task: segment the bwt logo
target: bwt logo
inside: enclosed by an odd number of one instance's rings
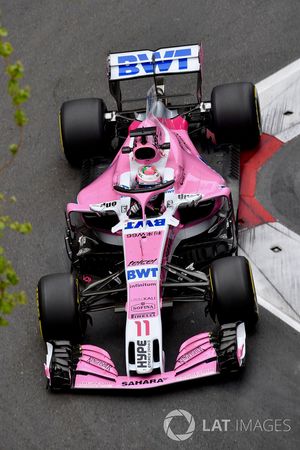
[[[148,219],[146,221],[146,226],[151,227],[160,227],[165,226],[166,219],[156,219],[152,220]],[[127,222],[126,227],[125,225],[125,230],[132,229],[136,229],[140,228],[144,226],[143,220],[138,220],[140,221],[132,222]]]
[[[137,269],[127,270],[127,280],[129,281],[143,279],[154,279],[157,277],[158,267],[155,267],[151,268],[145,268]]]
[[[156,72],[167,73],[171,68],[172,63],[177,64],[176,70],[179,71],[188,69],[188,57],[191,56],[191,48],[186,48],[182,49],[174,49],[166,50],[163,55],[158,51],[154,52],[148,51],[141,53],[130,54],[118,56],[119,72],[119,77],[131,76],[139,74],[141,71],[141,75],[153,74],[153,61],[155,61]]]

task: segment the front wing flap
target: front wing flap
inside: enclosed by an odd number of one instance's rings
[[[142,376],[125,376],[119,375],[109,354],[101,348],[93,345],[72,345],[67,341],[52,341],[47,344],[47,356],[45,366],[45,372],[51,390],[80,389],[140,389],[156,387],[219,374],[237,371],[244,366],[245,356],[245,342],[246,336],[244,323],[238,322],[220,326],[214,332],[198,334],[185,341],[181,346],[173,370],[161,374]]]

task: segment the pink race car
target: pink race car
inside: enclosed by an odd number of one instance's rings
[[[148,388],[238,370],[245,365],[245,327],[254,326],[259,316],[254,284],[249,263],[244,257],[237,256],[237,229],[235,221],[239,192],[239,156],[241,148],[254,148],[260,140],[260,116],[258,99],[253,83],[234,83],[214,87],[210,102],[202,101],[201,87],[202,45],[187,45],[151,51],[147,50],[112,54],[108,55],[108,71],[110,90],[117,103],[117,111],[107,111],[103,100],[94,98],[68,101],[62,105],[60,116],[61,141],[68,163],[82,168],[82,187],[75,203],[68,203],[66,210],[66,244],[71,263],[71,273],[54,274],[41,277],[37,290],[41,331],[47,347],[45,373],[52,390],[80,388]],[[181,345],[172,371],[166,371],[161,310],[178,301],[203,301],[213,320],[219,323],[214,332],[204,332],[191,337]],[[108,352],[101,346],[83,344],[87,323],[93,312],[108,309],[126,313],[124,373],[118,373]],[[119,81],[152,76],[154,84],[147,93],[146,108],[124,110]],[[197,77],[196,101],[179,105],[171,104],[169,100],[178,97],[186,99],[189,94],[167,95],[164,74],[196,73]]]

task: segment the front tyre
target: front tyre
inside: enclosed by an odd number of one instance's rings
[[[248,328],[252,328],[256,323],[258,319],[258,308],[254,284],[251,269],[248,261],[245,257],[239,256],[232,256],[216,260],[211,264],[210,273],[211,292],[212,296],[211,301],[210,308],[212,316],[217,316],[219,324],[225,324],[233,322],[244,322]]]
[[[52,341],[67,340],[73,342],[79,342],[82,334],[77,298],[77,285],[76,281],[72,275],[67,273],[53,274],[42,277],[38,283],[37,296],[40,325],[43,338],[46,342]]]

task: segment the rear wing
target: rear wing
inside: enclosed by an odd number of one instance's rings
[[[201,45],[186,45],[188,46],[171,47],[155,50],[157,51],[146,50],[118,53],[113,53],[108,56],[108,70],[109,80],[122,80],[147,76],[199,72],[201,67]]]
[[[122,108],[122,101],[120,87],[120,81],[152,76],[153,77],[175,74],[198,73],[198,84],[197,91],[198,101],[201,94],[201,71],[203,55],[202,44],[191,45],[177,46],[164,48],[153,51],[149,50],[142,50],[118,53],[113,53],[109,54],[107,59],[108,67],[108,74],[110,91],[117,103],[119,110]]]

